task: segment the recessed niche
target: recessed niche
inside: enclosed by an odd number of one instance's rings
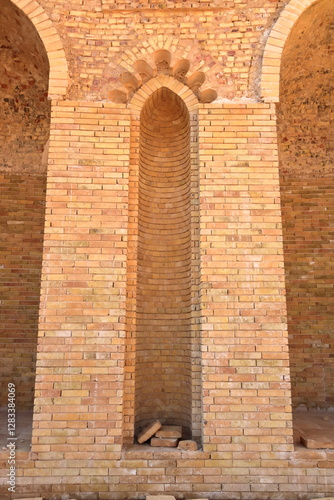
[[[197,154],[197,115],[190,115],[183,100],[169,88],[161,87],[148,98],[141,111],[138,129],[134,126],[132,140],[138,140],[138,155],[134,154],[137,164],[131,171],[129,188],[136,192],[130,210],[130,220],[133,228],[130,232],[129,255],[130,270],[135,283],[128,296],[131,325],[128,344],[132,353],[128,358],[133,384],[126,386],[126,393],[133,391],[132,432],[132,440],[143,427],[153,420],[158,419],[165,425],[182,425],[183,437],[199,439],[201,414],[199,301],[198,208]]]

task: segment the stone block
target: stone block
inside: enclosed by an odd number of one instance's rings
[[[170,426],[164,425],[156,432],[155,437],[160,438],[182,438],[182,426]]]
[[[156,447],[175,447],[178,445],[178,441],[180,441],[176,438],[159,438],[153,437],[151,440],[151,446]]]
[[[196,451],[198,448],[198,446],[196,442],[192,440],[181,440],[178,445],[178,449],[189,451]]]
[[[139,432],[137,440],[141,444],[145,442],[153,436],[162,426],[161,421],[157,420],[152,423],[148,425],[143,429]]]
[[[323,430],[314,430],[310,431],[307,431],[307,435],[300,437],[300,441],[306,448],[311,449],[334,449],[334,433],[327,430],[325,433]]]
[[[147,497],[146,495],[146,500],[175,500],[175,497],[171,495],[148,495]]]

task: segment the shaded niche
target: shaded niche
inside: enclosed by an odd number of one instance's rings
[[[285,272],[288,320],[289,346],[293,407],[297,408],[302,405],[309,409],[326,409],[334,406],[334,315],[333,286],[334,268],[332,256],[334,247],[333,238],[334,203],[333,198],[334,176],[334,139],[333,135],[334,117],[334,65],[333,61],[334,45],[333,27],[334,23],[334,12],[331,0],[320,0],[308,8],[297,21],[285,45],[282,57],[280,89],[280,103],[278,107],[278,130]]]
[[[135,388],[135,425],[136,431],[153,419],[158,418],[165,424],[182,425],[186,434],[191,434],[192,412],[192,371],[191,362],[192,340],[192,257],[190,119],[188,111],[182,99],[169,89],[162,87],[149,97],[142,110],[140,120],[140,137],[138,209],[138,238],[136,328]]]
[[[7,386],[9,382],[16,385],[16,404],[21,409],[31,409],[33,405],[36,359],[44,221],[46,174],[46,146],[49,134],[50,104],[47,98],[49,70],[48,58],[43,44],[34,26],[24,13],[7,0],[1,0],[0,19],[0,70],[1,74],[0,105],[1,122],[0,133],[1,146],[0,155],[0,286],[1,307],[0,338],[1,359],[0,384],[5,389],[1,391],[1,405],[7,405]]]

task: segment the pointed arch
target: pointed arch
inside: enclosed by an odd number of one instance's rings
[[[198,98],[190,88],[169,75],[161,74],[142,85],[127,104],[131,112],[131,120],[129,194],[129,218],[133,227],[128,239],[127,320],[126,363],[129,370],[124,382],[123,445],[133,444],[135,434],[153,418],[160,418],[165,424],[182,425],[185,435],[200,442],[202,437],[201,345],[200,308],[200,254],[198,224],[199,216],[199,190],[198,167]],[[157,356],[158,350],[161,354],[160,362]],[[156,397],[153,403],[152,394]]]
[[[279,102],[280,69],[281,65],[281,60],[284,46],[290,33],[296,22],[305,10],[318,0],[291,0],[283,10],[279,18],[272,29],[270,33],[265,47],[262,66],[261,87],[261,96],[265,102]]]
[[[163,87],[167,88],[180,97],[188,109],[189,113],[191,113],[197,110],[199,104],[198,99],[194,93],[190,88],[174,78],[175,77],[160,74],[156,77],[151,79],[142,86],[134,95],[129,103],[129,107],[135,115],[140,113],[147,100],[154,92]]]
[[[44,10],[36,0],[11,0],[11,2],[23,12],[28,17],[35,27],[45,47],[48,57],[50,66],[49,89],[49,97],[53,98],[66,95],[68,83],[68,67],[62,42],[52,22]]]

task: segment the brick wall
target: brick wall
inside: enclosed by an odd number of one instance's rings
[[[292,417],[281,217],[281,206],[275,106],[259,102],[258,81],[262,51],[268,31],[287,1],[239,0],[206,4],[200,2],[144,5],[132,10],[125,0],[117,5],[97,0],[43,2],[39,3],[59,33],[49,47],[66,53],[70,75],[68,95],[53,100],[47,190],[46,216],[32,453],[17,455],[18,492],[59,499],[65,494],[100,500],[141,500],[149,493],[172,493],[181,498],[209,498],[213,500],[292,500],[333,493],[333,451],[293,451]],[[146,306],[143,299],[137,303],[137,279],[144,281],[143,265],[139,273],[138,238],[148,234],[148,223],[141,212],[140,228],[136,219],[139,191],[145,203],[143,178],[139,178],[141,125],[138,111],[150,96],[143,87],[128,104],[112,104],[108,98],[110,91],[122,89],[119,77],[124,71],[134,71],[133,63],[143,58],[154,69],[153,54],[159,49],[169,50],[173,65],[184,57],[190,64],[189,76],[199,69],[207,76],[203,88],[212,87],[220,96],[216,103],[198,105],[189,88],[179,90],[189,111],[191,170],[184,176],[186,189],[191,192],[190,219],[176,227],[182,231],[191,227],[191,240],[192,314],[188,327],[192,335],[192,419],[203,447],[196,452],[154,450],[150,446],[133,446],[138,321]],[[6,452],[2,452],[1,494],[6,495]],[[57,73],[52,50],[50,54],[52,72]],[[185,109],[176,97],[177,109]],[[64,71],[62,66],[61,89],[64,85]],[[149,125],[153,114],[141,124]],[[156,140],[151,147],[160,148]]]
[[[73,469],[70,464],[91,463],[86,473],[100,476],[101,470],[100,459],[113,460],[119,456],[122,427],[122,400],[124,368],[125,304],[127,229],[127,199],[129,139],[129,113],[127,109],[111,107],[108,103],[73,102],[53,102],[51,128],[44,251],[49,257],[44,260],[40,325],[39,354],[37,362],[35,425],[33,440],[33,448],[48,469],[51,462],[60,475],[68,474],[73,482],[78,472],[77,466]],[[41,485],[45,478],[41,476],[34,479]],[[59,459],[70,461],[60,467]],[[94,464],[89,460],[93,453]]]
[[[229,99],[247,97],[256,97],[258,93],[258,79],[261,68],[261,49],[265,41],[263,34],[272,24],[280,9],[288,1],[254,0],[237,0],[212,3],[208,9],[200,2],[170,2],[167,9],[165,3],[139,2],[140,7],[114,3],[112,9],[107,5],[101,5],[100,0],[86,0],[83,8],[76,0],[63,1],[46,1],[41,3],[54,22],[63,42],[69,64],[71,78],[68,96],[73,99],[94,100],[107,99],[111,89],[118,86],[118,78],[125,70],[133,72],[133,63],[138,59],[145,59],[153,66],[153,52],[159,48],[165,48],[173,54],[172,64],[183,58],[190,59],[192,71],[201,70],[206,74],[206,86],[220,91],[218,96]],[[175,8],[168,8],[173,4]]]
[[[127,165],[130,149],[130,112],[123,106],[77,102],[58,102],[53,108],[45,242],[48,258],[44,263],[43,295],[37,385],[32,461],[19,483],[31,477],[34,487],[41,491],[51,490],[54,494],[68,491],[99,492],[101,498],[139,497],[151,492],[231,497],[247,491],[249,498],[257,498],[263,489],[262,474],[272,484],[270,491],[280,496],[286,484],[288,472],[288,454],[292,449],[292,438],[287,345],[284,325],[283,262],[280,228],[280,205],[278,183],[277,154],[272,139],[275,134],[275,108],[268,105],[205,105],[199,111],[199,179],[201,208],[203,405],[202,450],[191,452],[122,448],[122,415],[121,411],[124,365],[126,235],[127,231]],[[75,121],[63,122],[74,113]],[[272,470],[284,470],[278,477]]]
[[[1,264],[0,285],[1,308],[0,315],[0,337],[2,360],[0,380],[3,388],[10,382],[16,383],[17,401],[19,408],[32,408],[37,342],[38,315],[40,288],[44,218],[45,186],[45,161],[43,154],[49,133],[50,106],[47,100],[48,74],[48,63],[46,53],[36,31],[23,13],[9,2],[4,0],[1,8],[0,19],[0,39],[1,43],[0,56],[1,65],[0,98],[0,112],[1,116],[0,133],[1,148],[0,153],[0,227],[0,260]],[[1,390],[1,405],[6,404],[7,390]]]
[[[334,215],[333,192],[333,138],[332,134],[333,120],[333,68],[330,62],[334,49],[331,24],[334,19],[331,5],[327,2],[321,2],[307,10],[295,27],[283,53],[281,80],[281,101],[278,114],[279,130],[280,174],[281,179],[283,226],[290,346],[290,357],[294,406],[303,404],[310,408],[328,408],[334,405],[334,390],[332,382],[334,374],[333,359],[334,354],[333,321],[333,264],[330,256],[333,242],[332,220]]]
[[[183,423],[185,436],[190,435],[201,441],[201,373],[200,312],[199,207],[197,98],[184,84],[168,76],[160,74],[157,78],[144,85],[131,101],[131,124],[129,198],[129,220],[127,258],[127,328],[125,381],[123,406],[124,410],[123,443],[134,443],[135,422],[147,407],[146,400],[150,406],[150,415],[159,415],[166,422]],[[166,308],[162,302],[159,308],[165,307],[165,314],[157,315],[157,304],[159,296],[165,297],[164,304],[174,306]],[[184,405],[177,393],[186,390],[188,395]],[[168,119],[170,107],[176,113],[172,120]],[[153,350],[151,344],[158,334],[160,338]],[[180,279],[184,267],[187,272],[187,280]],[[168,176],[166,170],[166,159],[173,174]],[[155,266],[155,272],[147,273],[147,266]],[[159,134],[159,139],[155,141],[153,130]],[[174,92],[183,96],[180,100]],[[145,424],[136,424],[137,429]],[[164,372],[168,373],[168,384]]]
[[[32,407],[37,343],[37,334],[41,268],[44,219],[45,175],[27,175],[4,173],[0,173],[1,184],[0,197],[0,222],[1,302],[1,316],[0,329],[2,364],[1,375],[1,385],[5,388],[10,381],[16,383],[17,403],[20,408]],[[5,405],[7,401],[7,393],[4,389],[1,393],[1,405]]]
[[[204,441],[215,456],[230,456],[237,466],[240,451],[240,465],[245,458],[258,467],[260,455],[256,452],[281,449],[288,442],[291,419],[289,412],[289,383],[288,354],[285,324],[284,274],[280,219],[280,202],[277,165],[277,150],[275,146],[275,110],[273,106],[261,104],[215,106],[209,115],[207,106],[201,111],[200,124],[200,153],[202,281],[203,349],[204,374],[203,381],[204,398],[203,402],[204,418],[207,422]],[[257,444],[254,448],[248,445],[248,440]]]
[[[1,171],[12,172],[24,171],[28,173],[45,171],[45,167],[40,160],[49,135],[50,106],[47,100],[48,78],[49,66],[45,49],[36,31],[22,11],[12,5],[10,1],[4,0],[0,15],[0,58],[2,68],[0,82],[0,111],[1,115],[0,136],[1,143],[0,160]]]

